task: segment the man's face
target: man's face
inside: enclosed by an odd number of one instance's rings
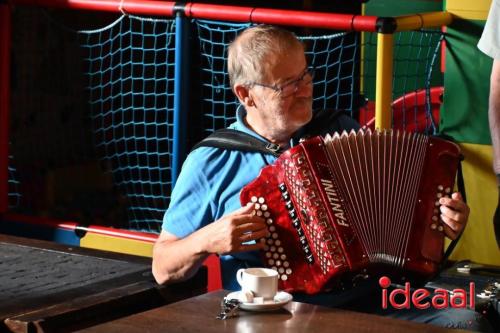
[[[263,82],[259,82],[267,86],[254,85],[251,89],[251,93],[260,117],[270,129],[277,133],[288,134],[292,133],[311,120],[312,114],[312,78],[307,72],[307,64],[302,47],[297,46],[291,49],[283,56],[274,55],[269,58],[263,78]],[[283,88],[281,91],[269,87]]]

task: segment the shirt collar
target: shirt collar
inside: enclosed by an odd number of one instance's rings
[[[270,143],[270,141],[266,139],[248,127],[244,119],[245,119],[247,113],[243,105],[239,105],[236,112],[236,121],[229,126],[229,128],[244,132],[253,136],[265,142]],[[292,147],[298,142],[299,136],[294,135],[289,142],[289,146]],[[296,134],[301,134],[301,129],[299,129]]]

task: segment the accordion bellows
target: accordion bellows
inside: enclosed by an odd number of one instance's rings
[[[242,203],[255,202],[254,213],[265,218],[271,236],[261,240],[267,243],[262,254],[265,266],[278,270],[280,279],[279,288],[288,291],[299,291],[312,294],[330,289],[342,276],[355,273],[368,274],[373,271],[400,272],[426,277],[435,273],[443,256],[444,237],[443,224],[440,218],[439,197],[451,195],[461,154],[458,145],[445,140],[414,133],[391,131],[361,131],[314,137],[284,152],[273,165],[264,167],[259,176],[242,190],[240,197]]]

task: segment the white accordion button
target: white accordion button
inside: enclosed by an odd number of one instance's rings
[[[287,275],[281,275],[281,280],[286,281],[288,279]]]
[[[438,231],[442,232],[444,229],[442,225],[439,225],[438,227]]]
[[[277,246],[280,246],[281,244],[281,242],[278,238],[275,242],[276,247]]]
[[[440,185],[436,188],[438,188],[438,191],[443,191],[444,187],[441,185]]]
[[[271,226],[268,228],[270,232],[273,232],[277,229],[273,226]],[[278,243],[277,245],[279,245]]]
[[[266,204],[262,204],[261,208],[263,211],[267,211],[268,207]]]
[[[256,203],[255,203],[254,207],[257,211],[258,210],[261,208],[260,204]]]
[[[281,275],[282,274],[285,272],[285,269],[281,267],[278,269],[278,271]]]
[[[279,259],[279,254],[278,253],[274,253],[273,255],[273,259]]]
[[[276,266],[281,266],[281,264],[282,264],[280,260],[276,260]],[[281,271],[283,268],[280,268]]]
[[[286,260],[286,255],[285,254],[281,254],[280,259],[282,260]],[[278,248],[278,252],[281,252],[283,251],[280,251]]]
[[[262,211],[258,210],[256,213],[257,216],[262,216]]]
[[[258,200],[259,203],[262,204],[266,201],[265,200],[263,197],[259,197]]]
[[[280,253],[283,253],[284,249],[282,247],[278,247],[277,251]],[[276,245],[278,245],[277,243]]]
[[[267,211],[264,212],[264,217],[267,218],[271,217],[270,216],[270,213]]]
[[[437,226],[435,223],[432,223],[430,226],[431,229],[434,230],[438,227]]]
[[[256,203],[258,200],[256,196],[252,196],[251,198],[251,202],[254,203]]]
[[[288,261],[284,261],[283,264],[284,267],[289,267],[289,262]]]
[[[267,224],[272,224],[273,222],[273,220],[271,219],[267,219],[266,223],[267,221]]]
[[[268,263],[270,266],[274,265],[274,260],[273,259],[269,259],[268,262]]]
[[[266,252],[265,255],[267,258],[271,258],[272,257],[272,253],[270,252]]]
[[[285,272],[286,272],[287,275],[290,275],[292,273],[292,269],[291,268],[287,268]]]
[[[451,189],[452,188],[448,187],[445,189],[445,193],[449,194],[450,192],[451,194]]]
[[[267,242],[268,245],[272,245],[274,243],[273,239],[268,239]]]
[[[272,252],[276,252],[276,247],[275,246],[271,246],[270,251]]]
[[[278,238],[278,234],[276,233],[272,233],[272,237],[273,239],[277,239]]]
[[[438,217],[436,216],[432,216],[432,220],[436,222],[438,219]]]

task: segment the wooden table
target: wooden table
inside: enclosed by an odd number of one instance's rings
[[[9,236],[0,234],[0,332],[36,332],[68,331],[79,329],[163,305],[206,292],[206,271],[202,270],[196,277],[187,282],[166,287],[159,287],[151,275],[151,259],[142,257],[68,246],[50,242]]]
[[[216,291],[129,316],[85,329],[81,332],[104,332],[109,333],[138,332],[142,333],[149,332],[236,332],[240,333],[268,332],[272,333],[285,332],[312,332],[316,333],[351,332],[357,333],[364,332],[430,332],[451,333],[466,332],[461,330],[447,329],[434,326],[393,319],[296,302],[291,302],[282,309],[270,312],[254,312],[240,311],[237,317],[224,320],[216,319],[222,297],[228,293],[227,291]]]

